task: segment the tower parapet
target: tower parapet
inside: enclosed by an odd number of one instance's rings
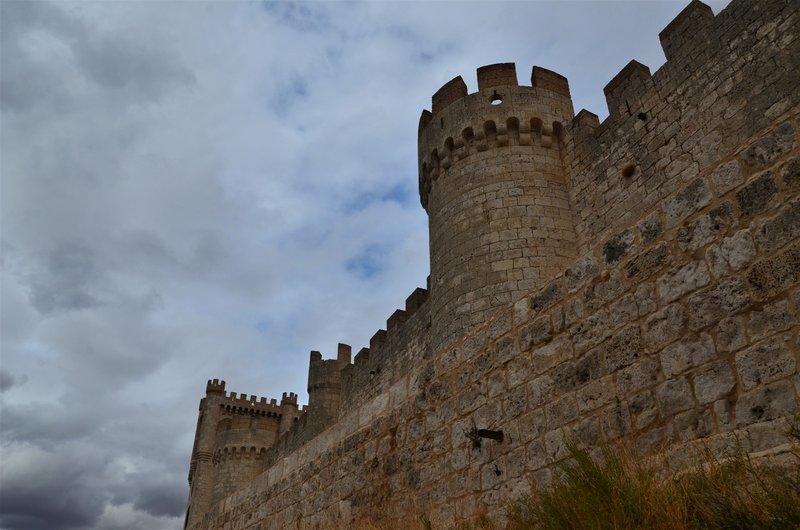
[[[320,352],[312,351],[310,355],[309,374],[308,378],[309,410],[308,424],[315,430],[322,429],[336,421],[341,403],[342,389],[342,371],[350,365],[352,351],[350,345],[339,343],[337,349],[337,355],[336,359],[323,360]]]
[[[419,186],[421,202],[429,215],[432,314],[448,315],[448,319],[435,319],[432,323],[432,348],[443,347],[488,318],[497,307],[504,306],[561,272],[574,256],[574,227],[560,151],[560,140],[565,127],[574,117],[567,79],[542,67],[532,67],[531,86],[519,86],[514,63],[501,63],[477,69],[478,91],[468,95],[465,83],[459,76],[446,84],[432,96],[432,112],[423,110],[419,128]]]

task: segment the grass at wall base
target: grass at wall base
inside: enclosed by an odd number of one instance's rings
[[[786,432],[789,450],[779,464],[769,459],[756,461],[738,444],[733,454],[719,458],[706,449],[692,467],[675,477],[664,479],[670,474],[665,463],[638,459],[605,443],[600,449],[598,458],[570,443],[568,447],[570,457],[560,466],[561,477],[550,489],[532,492],[508,505],[506,525],[498,526],[486,520],[470,525],[456,526],[458,530],[640,530],[789,530],[800,529],[800,429],[796,424]],[[423,530],[437,530],[424,515],[420,520]]]

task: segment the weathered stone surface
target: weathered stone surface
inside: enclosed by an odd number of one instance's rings
[[[716,357],[716,353],[713,341],[709,335],[703,333],[698,340],[688,341],[680,341],[672,344],[662,350],[660,354],[661,365],[665,376],[670,377],[680,374],[689,369],[700,366],[709,362]]]
[[[642,245],[646,245],[656,240],[663,234],[664,230],[661,220],[657,212],[654,212],[637,223],[637,228]]]
[[[759,260],[747,271],[747,279],[749,284],[753,289],[758,299],[764,299],[780,292],[797,282],[800,275],[800,243],[795,242],[784,251],[772,257]]]
[[[799,238],[800,236],[800,201],[794,201],[782,208],[778,216],[760,222],[754,232],[756,241],[760,249],[767,252],[771,252]]]
[[[721,320],[717,326],[716,343],[719,350],[725,352],[735,351],[741,348],[747,344],[747,339],[744,332],[744,325],[740,318],[729,317]]]
[[[671,227],[676,225],[681,220],[709,204],[711,198],[711,194],[706,183],[703,179],[696,179],[674,197],[664,202],[664,209],[667,226]]]
[[[727,278],[716,286],[703,292],[693,295],[689,299],[689,328],[696,330],[714,324],[723,318],[745,308],[751,301],[750,296],[744,281],[737,277]]]
[[[593,380],[598,378],[603,374],[602,365],[602,360],[597,350],[592,350],[573,362],[565,362],[554,369],[553,376],[556,389],[561,392],[568,392],[579,388]]]
[[[657,282],[659,295],[660,300],[664,303],[669,303],[684,295],[697,289],[706,286],[711,280],[706,262],[700,261],[694,261],[686,264],[677,269],[671,271],[659,278]]]
[[[694,388],[694,392],[699,403],[704,404],[711,403],[725,396],[734,390],[736,384],[736,380],[732,369],[730,365],[727,361],[721,360],[712,363],[697,371],[693,376]]]
[[[657,403],[655,397],[650,390],[636,394],[629,399],[629,409],[634,418],[634,425],[637,430],[645,429],[659,419],[659,412]]]
[[[785,330],[797,323],[797,317],[791,311],[788,301],[783,300],[770,304],[764,305],[762,310],[754,310],[751,314],[748,323],[748,333],[753,340],[758,340],[775,332]]]
[[[731,211],[731,205],[726,202],[678,229],[676,236],[676,240],[679,247],[683,250],[693,252],[714,241],[722,234],[724,234],[734,223]]]
[[[669,262],[669,252],[666,245],[660,244],[631,259],[624,266],[626,277],[634,281],[641,281],[645,280],[657,272]]]
[[[619,395],[630,395],[644,389],[652,386],[661,379],[658,361],[651,358],[646,358],[617,372],[615,378],[615,385]]]
[[[698,438],[707,436],[713,432],[714,424],[712,412],[708,409],[699,410],[693,409],[675,415],[674,425],[674,429],[680,441],[687,442]]]
[[[574,347],[576,352],[583,352],[592,347],[598,344],[610,334],[610,330],[608,324],[608,313],[604,310],[587,318],[569,330],[572,337]]]
[[[550,317],[544,316],[535,320],[521,329],[519,333],[519,337],[522,351],[526,351],[537,345],[547,341],[552,337],[552,327]]]
[[[791,383],[787,381],[780,381],[770,385],[759,387],[750,392],[739,396],[735,409],[736,425],[740,426],[790,415],[796,412],[797,408],[796,399]]]
[[[744,180],[738,161],[734,160],[719,166],[712,174],[712,180],[718,194],[722,195],[742,184]]]
[[[741,157],[745,162],[761,165],[771,162],[790,150],[794,144],[794,129],[791,124],[785,123],[778,128],[774,135],[762,139],[756,142],[742,153]]]
[[[710,246],[706,253],[706,258],[711,268],[712,273],[716,278],[720,278],[732,272],[739,271],[751,263],[756,254],[756,250],[748,230],[741,230],[729,238],[724,238],[720,244]]]
[[[693,407],[694,403],[692,390],[688,382],[685,378],[679,378],[666,381],[657,388],[656,394],[660,409],[662,415],[668,417],[673,416],[679,412]]]
[[[596,276],[598,272],[598,267],[596,261],[593,256],[587,255],[576,261],[572,267],[565,272],[565,281],[567,289],[571,292],[573,292],[587,281]]]
[[[756,387],[796,373],[796,365],[794,356],[787,346],[782,337],[774,337],[750,347],[736,354],[736,368],[744,390],[748,391]]]
[[[637,319],[639,313],[636,300],[634,294],[627,294],[611,304],[609,307],[609,317],[612,330],[622,325],[633,321]]]
[[[553,367],[563,363],[573,357],[572,344],[568,339],[563,336],[545,345],[535,348],[531,354],[534,373],[542,373]]]
[[[685,330],[684,326],[686,322],[686,312],[683,305],[677,304],[671,304],[648,318],[645,322],[644,328],[647,351],[653,352],[659,350],[665,346],[681,337]]]
[[[771,173],[767,172],[759,178],[748,185],[737,193],[736,196],[739,209],[742,216],[749,216],[761,212],[769,206],[777,193],[777,187]]]
[[[623,329],[617,332],[602,345],[597,349],[603,356],[607,372],[613,372],[623,367],[633,363],[643,355],[643,348],[639,326],[635,325]]]
[[[561,299],[562,294],[561,293],[560,282],[556,281],[550,283],[543,289],[541,291],[531,298],[531,307],[534,312],[539,312],[557,302]]]
[[[795,158],[785,165],[781,173],[781,178],[786,186],[794,188],[800,185],[800,159]]]
[[[604,244],[602,251],[603,259],[606,266],[613,266],[624,256],[630,252],[633,244],[634,238],[632,231],[626,229],[625,231],[617,235]]]

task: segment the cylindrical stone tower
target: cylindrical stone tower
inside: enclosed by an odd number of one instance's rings
[[[431,338],[434,351],[447,346],[487,319],[499,307],[506,306],[562,271],[574,257],[574,229],[560,150],[561,133],[574,116],[567,80],[559,74],[534,66],[530,86],[518,86],[514,63],[488,65],[478,69],[478,92],[469,95],[462,77],[456,77],[441,88],[432,98],[432,112],[423,111],[419,127],[419,182],[421,201],[429,216],[431,275],[430,299],[432,319]]]
[[[216,445],[216,430],[221,417],[220,404],[226,399],[225,381],[213,380],[208,380],[205,398],[200,401],[198,420],[189,476],[190,491],[189,504],[186,516],[185,526],[189,527],[198,522],[211,506],[215,481],[215,472],[212,460]]]

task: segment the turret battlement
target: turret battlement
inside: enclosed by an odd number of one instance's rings
[[[471,155],[498,147],[523,146],[550,148],[572,118],[573,112],[567,79],[559,74],[537,66],[532,67],[530,87],[518,85],[515,63],[501,63],[477,68],[478,91],[468,95],[466,85],[460,75],[446,84],[432,96],[432,112],[425,109],[421,115],[418,134],[419,150],[419,188],[422,205],[427,209],[428,198],[433,182],[455,163]]]
[[[212,394],[218,395],[219,394],[225,395],[225,386],[226,384],[224,380],[220,381],[219,379],[211,379],[207,381],[206,393],[207,395]]]
[[[216,465],[229,460],[246,458],[253,459],[263,459],[267,451],[266,447],[254,446],[227,446],[217,450],[214,454],[213,459],[213,463]]]

